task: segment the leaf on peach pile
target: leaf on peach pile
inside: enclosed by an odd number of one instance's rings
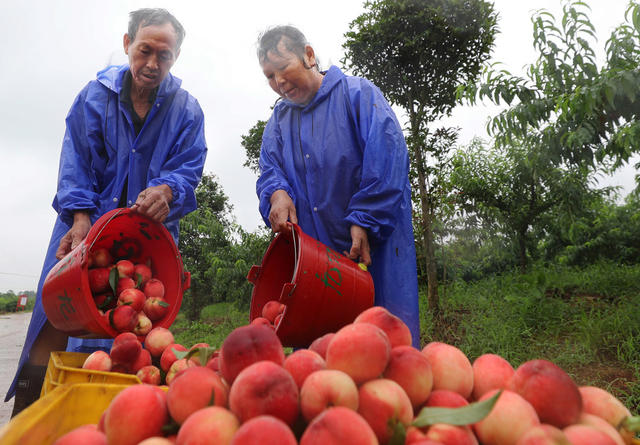
[[[181,359],[185,358],[188,359],[197,354],[199,354],[200,363],[204,367],[207,363],[213,356],[217,349],[212,347],[200,347],[198,348],[194,348],[190,350],[186,351],[179,351],[175,349],[172,349],[177,359]]]
[[[396,419],[391,418],[393,419],[389,419],[388,424],[389,428],[391,428],[393,432],[391,437],[389,440],[388,445],[404,445],[406,438],[406,429],[403,424]]]
[[[116,267],[114,267],[110,270],[109,275],[109,283],[113,293],[113,295],[117,295],[117,286],[119,278],[119,273]]]
[[[442,423],[459,426],[473,424],[485,418],[490,412],[503,390],[500,390],[492,397],[483,401],[472,403],[466,406],[457,408],[429,407],[423,408],[415,420],[412,425],[418,427],[425,427],[435,424]]]

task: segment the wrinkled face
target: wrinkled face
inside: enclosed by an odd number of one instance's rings
[[[322,77],[316,69],[310,69],[306,68],[301,59],[295,54],[287,49],[281,39],[277,47],[278,53],[269,50],[265,59],[261,61],[261,66],[264,74],[268,80],[271,88],[278,94],[294,103],[303,105],[309,103],[320,87],[321,83]],[[316,65],[315,55],[312,48],[307,45],[304,57],[307,67],[312,67]]]
[[[138,89],[152,89],[158,86],[166,76],[173,65],[179,54],[176,32],[170,22],[162,25],[152,25],[138,28],[134,41],[130,41],[128,34],[124,35],[124,48],[128,58],[134,86]]]

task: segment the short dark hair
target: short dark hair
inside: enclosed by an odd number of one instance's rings
[[[137,30],[141,27],[156,25],[163,25],[170,22],[176,33],[177,39],[177,49],[179,49],[185,36],[185,30],[178,20],[170,13],[166,9],[158,8],[142,8],[129,13],[130,18],[128,28],[129,39],[133,42],[136,36]]]
[[[309,44],[303,33],[293,26],[287,25],[281,25],[270,28],[261,34],[258,39],[258,47],[257,52],[258,58],[261,64],[267,57],[267,53],[270,51],[276,54],[280,54],[277,47],[281,40],[287,49],[299,57],[304,63],[305,47]]]

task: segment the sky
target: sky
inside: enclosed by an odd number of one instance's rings
[[[342,43],[350,22],[364,11],[363,0],[325,0],[319,3],[302,0],[183,1],[154,1],[35,0],[15,1],[3,0],[0,18],[0,41],[4,42],[0,77],[0,189],[3,193],[0,237],[0,292],[35,290],[56,215],[51,205],[56,189],[59,157],[65,117],[76,95],[105,65],[126,63],[122,45],[130,11],[143,7],[164,7],[174,14],[186,29],[186,37],[172,73],[183,80],[182,86],[197,98],[205,114],[205,134],[209,150],[204,172],[215,174],[234,208],[235,217],[245,230],[252,231],[262,224],[255,192],[256,175],[241,165],[246,161],[240,138],[260,119],[267,120],[276,97],[263,76],[255,55],[257,35],[270,26],[287,23],[299,27],[313,46],[323,68],[339,63],[343,55]],[[560,0],[494,0],[495,8],[499,15],[499,30],[492,58],[514,73],[522,74],[525,66],[536,59],[532,46],[531,12],[543,8],[561,17]],[[597,53],[602,57],[604,45],[614,27],[623,22],[628,0],[586,0],[592,9],[591,18],[598,34]],[[475,136],[487,138],[485,127],[488,117],[497,114],[499,108],[488,105],[458,107],[445,124],[461,127],[459,143],[465,144]],[[629,165],[601,183],[607,185],[621,185],[626,193],[633,188],[634,169]],[[400,123],[405,120],[398,109]]]

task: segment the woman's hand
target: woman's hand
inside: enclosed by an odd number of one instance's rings
[[[352,240],[352,245],[349,252],[343,252],[344,255],[353,260],[358,260],[362,263],[367,266],[371,265],[370,248],[367,232],[365,228],[355,225],[351,225],[350,232]]]
[[[74,221],[72,226],[68,232],[63,236],[59,244],[59,246],[56,252],[56,258],[61,259],[83,241],[92,226],[88,211],[76,211],[74,214]]]
[[[269,220],[273,232],[278,232],[287,229],[287,221],[296,224],[298,223],[295,206],[291,198],[285,190],[276,190],[271,196],[270,200],[271,206],[271,210],[269,216]]]
[[[138,196],[136,201],[131,208],[132,209],[156,222],[161,223],[166,219],[170,211],[170,207],[169,205],[173,198],[171,188],[165,184],[161,184],[161,185],[149,187],[142,191]]]

